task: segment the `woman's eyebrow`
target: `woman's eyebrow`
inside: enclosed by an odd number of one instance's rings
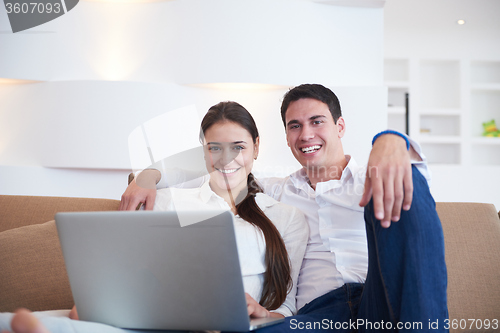
[[[246,142],[244,141],[237,141],[233,142],[208,142],[207,145],[215,145],[228,144],[226,143],[231,144],[239,144],[243,143],[246,144]]]

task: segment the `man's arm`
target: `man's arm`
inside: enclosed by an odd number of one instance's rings
[[[421,161],[421,158],[412,147],[407,151],[406,141],[401,137],[393,134],[384,134],[374,142],[368,163],[364,194],[360,202],[360,206],[365,206],[370,200],[373,194],[373,200],[376,218],[381,221],[381,225],[386,228],[390,226],[391,222],[397,222],[400,217],[401,210],[409,210],[412,202],[413,190],[411,164],[410,160]]]
[[[146,169],[139,173],[130,183],[121,198],[119,210],[136,210],[138,205],[142,203],[146,210],[152,210],[154,206],[156,195],[156,185],[159,181],[161,177],[160,171],[155,169]]]

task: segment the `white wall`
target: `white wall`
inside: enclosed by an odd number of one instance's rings
[[[382,71],[380,60],[382,55],[383,8],[342,7],[317,3],[307,0],[237,0],[194,0],[143,3],[93,2],[80,1],[76,7],[62,17],[22,33],[1,35],[2,49],[0,56],[0,77],[36,80],[117,80],[187,84],[223,82],[253,82],[292,86],[308,81],[334,85],[381,85]],[[1,11],[1,30],[9,30],[4,7]]]
[[[222,100],[236,100],[245,106],[255,117],[261,133],[261,154],[255,168],[261,175],[283,175],[299,167],[286,146],[279,108],[283,94],[289,87],[302,83],[320,83],[333,88],[340,98],[348,128],[344,143],[347,151],[363,162],[367,159],[372,135],[386,126],[386,89],[382,86],[383,58],[383,8],[372,8],[337,6],[306,0],[262,0],[244,1],[222,0],[177,0],[148,3],[113,3],[81,1],[75,8],[60,18],[28,31],[11,34],[4,7],[0,8],[0,79],[31,80],[0,84],[0,194],[44,195],[119,198],[131,168],[128,152],[128,135],[145,121],[181,107],[196,105],[200,119],[208,107]],[[187,119],[165,138],[165,145],[181,145],[189,127],[198,126],[198,120]],[[251,86],[235,86],[234,83],[255,84]],[[215,87],[206,83],[226,83]]]
[[[500,1],[494,0],[388,0],[384,11],[385,19],[384,36],[385,42],[383,55],[387,58],[403,58],[471,60],[489,60],[500,61],[500,21],[497,16],[500,11]],[[437,201],[482,202],[493,203],[500,211],[500,170],[498,166],[485,167],[467,165],[461,166],[430,166],[433,173],[433,183],[431,191]],[[457,19],[465,19],[466,25],[457,24]]]

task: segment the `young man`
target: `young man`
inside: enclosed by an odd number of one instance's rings
[[[344,154],[341,140],[346,130],[338,99],[332,91],[320,85],[306,84],[294,88],[285,95],[281,110],[288,146],[303,168],[283,179],[261,179],[264,191],[278,200],[301,209],[306,216],[310,229],[310,236],[298,282],[297,303],[298,315],[287,318],[284,324],[261,330],[272,332],[306,331],[310,332],[327,330],[348,332],[356,329],[361,332],[380,331],[420,331],[425,330],[444,331],[444,321],[447,317],[446,285],[447,281],[442,230],[424,175],[428,175],[426,166],[404,135],[390,131],[376,137],[367,167],[358,166],[353,158]],[[122,197],[121,209],[133,210],[142,201],[151,210],[155,195],[155,183],[162,177],[157,170],[147,170],[138,177],[139,185],[133,181]],[[265,316],[267,311],[260,311],[258,316]]]

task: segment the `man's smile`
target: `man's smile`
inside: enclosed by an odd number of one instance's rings
[[[319,150],[323,146],[319,145],[311,145],[313,146],[309,146],[300,148],[301,151],[306,154],[310,154],[315,152]]]

